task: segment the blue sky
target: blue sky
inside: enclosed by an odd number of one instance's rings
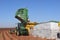
[[[0,27],[13,27],[17,24],[16,23],[20,22],[18,20],[14,18],[17,10],[20,8],[27,8],[28,9],[28,13],[30,21],[35,22],[43,22],[53,20],[60,21],[60,0],[0,0]]]

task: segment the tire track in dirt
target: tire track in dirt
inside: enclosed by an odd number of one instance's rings
[[[0,33],[0,40],[4,40],[3,37],[3,35],[1,31]]]
[[[11,40],[10,37],[7,36],[5,32],[1,33],[3,34],[3,39],[6,40]]]
[[[17,38],[17,40],[32,40],[28,38],[30,37],[28,36],[18,36],[15,34],[10,34],[14,36],[13,37]]]
[[[19,40],[17,38],[7,32],[6,31],[7,36],[11,38],[13,40]]]
[[[17,39],[18,40],[20,40],[16,34],[10,34],[14,36],[13,37]]]
[[[14,37],[18,39],[19,40],[30,40],[29,37],[30,36],[17,36],[16,34],[12,34],[13,36]]]

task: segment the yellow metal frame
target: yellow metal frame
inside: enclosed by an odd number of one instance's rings
[[[34,26],[38,24],[39,23],[33,22],[28,22],[26,26],[26,30],[27,28],[30,33],[30,29],[33,29]]]
[[[60,22],[58,22],[58,26],[60,27]]]

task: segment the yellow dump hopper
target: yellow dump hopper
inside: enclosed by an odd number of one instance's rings
[[[39,23],[33,22],[28,22],[26,26],[26,30],[27,28],[29,32],[31,28],[32,30],[34,26],[38,24]]]

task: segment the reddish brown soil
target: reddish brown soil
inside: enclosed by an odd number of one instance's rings
[[[1,27],[0,32],[0,40],[51,40],[53,39],[49,39],[43,38],[45,39],[42,38],[36,37],[30,36],[32,35],[28,36],[17,36],[14,34],[10,34],[9,31],[10,28],[6,28],[2,29]],[[13,29],[13,28],[12,27],[12,29]],[[54,40],[55,40],[55,39],[54,38]]]

